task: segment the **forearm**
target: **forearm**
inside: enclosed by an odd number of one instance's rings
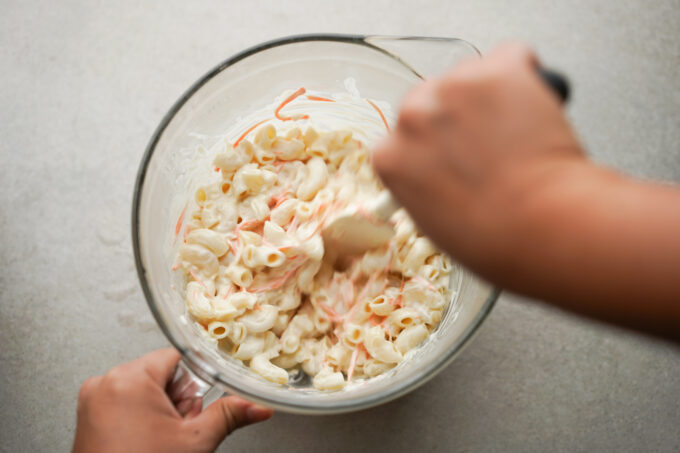
[[[523,242],[516,241],[516,261],[509,272],[492,277],[508,289],[553,302],[564,308],[604,320],[670,337],[680,339],[680,188],[636,181],[586,163],[587,168],[568,170],[562,181],[547,184],[537,196],[527,198],[520,206],[514,231],[522,231]]]

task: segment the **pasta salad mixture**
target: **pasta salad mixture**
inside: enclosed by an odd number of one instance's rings
[[[192,318],[216,345],[263,377],[275,383],[287,384],[290,371],[302,367],[318,390],[337,390],[353,379],[374,377],[392,368],[423,341],[437,325],[448,302],[450,261],[419,233],[403,208],[394,214],[395,236],[384,246],[337,266],[325,253],[322,230],[333,214],[353,207],[360,214],[368,201],[376,198],[384,189],[372,170],[370,150],[348,130],[317,130],[307,115],[284,116],[280,109],[306,92],[302,88],[291,95],[274,111],[274,119],[260,122],[243,133],[234,143],[227,142],[213,160],[216,180],[199,188],[195,195],[196,210],[179,218],[175,235],[185,228],[176,266],[186,274],[186,306]],[[331,103],[333,99],[307,95],[307,100]],[[382,112],[373,102],[368,101],[388,128]]]

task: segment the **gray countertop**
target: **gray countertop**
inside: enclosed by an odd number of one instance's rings
[[[279,36],[308,32],[336,32],[456,36],[468,39],[485,51],[511,36],[533,43],[544,60],[570,74],[575,94],[568,113],[594,160],[642,177],[680,182],[680,3],[676,1],[457,1],[405,2],[350,0],[340,2],[299,0],[283,7],[284,2],[82,1],[3,1],[0,6],[0,274],[0,451],[68,451],[73,434],[77,391],[82,380],[167,343],[150,315],[137,282],[129,235],[131,194],[137,166],[149,138],[164,113],[185,88],[215,64],[243,48]],[[271,421],[236,432],[219,451],[497,451],[678,451],[680,447],[680,351],[677,347],[575,318],[536,302],[504,294],[477,336],[455,362],[429,383],[398,401],[364,412],[328,417],[302,417],[279,413]]]

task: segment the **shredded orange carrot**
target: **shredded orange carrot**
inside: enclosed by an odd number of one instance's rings
[[[241,141],[251,132],[257,127],[265,122],[270,120],[270,117],[259,122],[252,126],[248,129],[234,142],[233,147],[234,148],[236,148]]]
[[[341,206],[342,202],[339,200],[334,202],[330,207],[322,216],[313,232],[304,240],[309,240],[324,226],[325,222],[332,211],[333,211]],[[323,202],[312,216],[317,216],[320,211],[321,206],[327,205]]]
[[[358,258],[352,258],[350,261],[352,266],[354,266],[352,273],[350,274],[349,278],[352,283],[356,283],[356,281],[361,275],[361,269],[359,266],[355,266],[354,265],[357,259]]]
[[[177,263],[175,263],[171,269],[172,271],[176,271],[179,268],[180,264],[178,261]]]
[[[221,171],[220,170],[220,168],[218,167],[214,167],[214,171],[217,172]]]
[[[320,203],[317,207],[312,214],[312,217],[316,217],[327,205],[327,203]]]
[[[298,265],[289,271],[285,273],[282,277],[272,281],[268,284],[262,287],[252,290],[252,292],[260,292],[267,291],[280,288],[282,286],[294,275],[301,265]]]
[[[306,93],[305,87],[301,87],[287,98],[276,108],[275,113],[276,118],[282,121],[286,121],[294,119],[291,117],[284,117],[280,116],[280,110],[286,105],[298,97]],[[309,117],[307,114],[299,118],[302,119],[308,119]]]
[[[175,235],[174,242],[176,242],[178,236],[181,229],[187,205],[185,205],[185,206],[182,210],[178,218],[175,229]]]
[[[183,241],[186,242],[186,239],[188,235],[191,230],[190,226],[188,224],[185,228],[185,230],[183,236]]]
[[[346,319],[352,319],[356,311],[362,303],[363,300],[368,290],[370,285],[372,285],[376,278],[376,274],[374,273],[369,276],[369,277],[362,289],[355,297],[355,302],[351,308],[346,315]]]
[[[348,382],[350,381],[353,375],[357,360],[359,351],[362,344],[363,343],[359,343],[355,348],[352,354],[348,370],[347,377]]]
[[[359,214],[372,224],[380,225],[380,221],[369,211],[360,204],[356,207],[357,214],[358,213]]]
[[[190,269],[189,272],[194,280],[200,284],[201,286],[205,287],[205,284],[199,279],[197,275],[193,269]]]
[[[387,278],[385,278],[382,285],[380,290],[379,293],[380,293],[384,292],[387,286],[388,280],[387,282]]]
[[[232,240],[228,241],[228,244],[234,256],[236,256],[238,253],[238,251],[235,245],[234,246],[234,242],[238,242],[236,241],[230,241]]]
[[[389,272],[390,267],[391,267],[394,254],[392,251],[392,249],[390,249],[389,252],[389,257],[388,261],[386,265],[383,269],[383,272]]]
[[[235,228],[236,231],[249,229],[250,228],[256,227],[265,222],[262,220],[252,220],[244,222],[243,222]]]
[[[288,233],[291,234],[297,230],[298,224],[298,220],[296,215],[294,215],[291,221],[287,230]]]
[[[436,291],[436,289],[429,281],[422,277],[418,275],[417,275],[413,277],[413,280],[416,280],[424,284],[428,289],[432,291]]]
[[[290,186],[286,186],[282,191],[272,196],[268,204],[271,210],[272,209],[279,206],[281,204],[286,200],[288,199],[286,195],[291,192],[290,190]]]
[[[405,283],[405,281],[402,276],[401,287],[400,285],[399,295],[393,300],[395,307],[399,307],[403,306],[402,301],[402,294]]]
[[[351,308],[353,297],[354,299],[354,286],[352,282],[346,280],[346,284],[342,286],[341,292],[343,303],[347,309]]]
[[[328,314],[330,319],[332,320],[333,318],[337,319],[341,319],[343,317],[339,314],[333,309],[324,303],[319,301],[315,303],[322,309],[322,310]]]
[[[370,322],[372,326],[382,325],[386,318],[385,317],[381,317],[374,314],[372,314],[370,318],[369,316],[369,322]]]
[[[307,95],[307,99],[314,101],[332,102],[336,102],[332,99],[326,98],[317,96],[309,95]]]
[[[281,204],[289,199],[287,196],[281,196],[276,202],[272,209],[277,207],[281,205]]]
[[[367,102],[377,111],[385,126],[388,132],[391,132],[390,128],[384,115],[380,108],[370,100],[366,99]]]

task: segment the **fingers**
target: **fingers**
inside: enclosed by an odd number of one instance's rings
[[[188,399],[179,402],[176,406],[177,411],[181,414],[184,414],[184,418],[193,418],[199,415],[202,411],[203,397]]]
[[[96,390],[100,384],[103,378],[102,376],[94,376],[85,380],[81,386],[79,391],[78,400],[78,412],[82,411],[90,399],[92,395]]]
[[[400,132],[407,135],[415,135],[422,132],[430,126],[431,117],[434,116],[439,109],[439,98],[437,95],[437,87],[440,83],[438,79],[433,78],[417,85],[407,95],[402,103],[397,126]]]
[[[503,65],[510,64],[521,64],[533,67],[538,66],[539,62],[538,58],[534,51],[528,46],[526,44],[519,42],[512,41],[501,44],[497,47],[484,58],[489,61],[493,61]]]
[[[414,198],[418,198],[423,189],[421,175],[431,174],[433,156],[428,152],[426,140],[412,139],[398,132],[381,141],[375,149],[373,157],[373,165],[376,172],[385,186],[390,190],[395,199],[399,200],[403,206],[410,210],[413,206]]]
[[[380,143],[374,150],[372,159],[374,167],[385,184],[389,187],[392,180],[398,177],[406,165],[411,164],[414,157],[412,153],[407,152],[405,148],[410,148],[414,139],[421,144],[424,137],[430,137],[437,133],[436,129],[441,126],[441,118],[439,114],[441,110],[440,101],[437,91],[438,87],[441,82],[437,79],[431,79],[418,85],[411,90],[403,101],[395,131]]]
[[[161,387],[164,387],[168,381],[172,378],[175,368],[180,358],[179,352],[173,348],[165,348],[151,352],[130,363],[136,366],[141,366],[148,376]]]
[[[398,145],[397,139],[392,135],[391,135],[380,142],[374,149],[372,160],[376,172],[386,186],[389,188],[394,175],[399,171],[400,167],[396,153],[396,149]]]
[[[79,398],[87,398],[98,386],[102,380],[102,376],[92,376],[84,381],[80,389],[79,394]]]
[[[503,77],[512,67],[523,66],[527,68],[535,68],[538,64],[538,60],[533,50],[526,45],[518,42],[507,42],[497,47],[484,58],[467,60],[454,67],[450,72],[441,78],[433,78],[416,85],[407,95],[402,103],[397,124],[397,131],[406,136],[417,137],[435,130],[450,127],[450,124],[442,124],[445,117],[442,110],[443,104],[442,95],[453,90],[453,98],[459,97],[467,92],[476,90],[490,80]]]
[[[213,433],[216,437],[218,442],[236,429],[255,423],[269,419],[273,414],[272,410],[255,404],[236,396],[229,396],[221,398],[210,405],[204,411],[186,422],[206,432]]]
[[[385,186],[398,196],[398,185],[406,183],[411,173],[417,171],[419,151],[411,147],[412,142],[406,135],[399,131],[384,139],[374,148],[374,152],[372,158],[372,162],[377,175],[378,175]]]

